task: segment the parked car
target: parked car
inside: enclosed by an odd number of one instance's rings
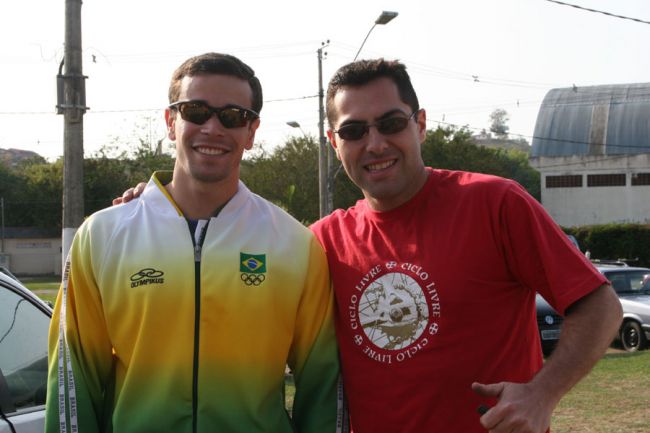
[[[44,429],[44,420],[47,374],[47,345],[49,324],[52,313],[51,307],[34,295],[15,278],[0,271],[0,433],[42,433]]]
[[[594,262],[596,269],[604,275],[611,283],[618,296],[623,308],[623,321],[615,340],[625,351],[632,352],[644,349],[650,340],[650,268],[630,267],[625,262],[601,260]],[[551,353],[558,341],[563,319],[538,293],[536,301],[537,320],[543,352],[546,357]]]
[[[610,281],[621,302],[623,310],[623,322],[620,328],[617,338],[624,350],[631,352],[642,350],[650,339],[650,268],[623,266],[601,265],[596,268]]]
[[[536,294],[536,307],[537,321],[541,344],[544,356],[550,355],[555,347],[559,339],[563,317],[558,314],[546,301],[540,294]]]

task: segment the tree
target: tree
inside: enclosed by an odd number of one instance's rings
[[[121,195],[124,191],[140,182],[147,181],[153,172],[159,170],[173,170],[174,158],[167,154],[159,154],[145,142],[141,142],[130,154],[124,151],[114,157],[108,156],[113,152],[113,147],[104,147],[90,158],[84,159],[84,179],[85,213],[89,215],[99,210],[111,205],[112,199]]]
[[[318,158],[318,141],[311,137],[295,137],[270,152],[258,144],[241,164],[241,178],[252,191],[281,206],[296,218],[306,224],[316,221],[319,217]],[[465,128],[439,128],[427,132],[422,148],[422,154],[425,164],[432,167],[488,173],[516,180],[536,198],[540,197],[539,174],[529,166],[526,152],[489,148],[473,144],[470,132]],[[51,163],[33,160],[23,162],[14,169],[0,167],[0,195],[4,196],[7,225],[61,228],[62,160]],[[113,198],[120,195],[126,189],[148,179],[155,170],[172,170],[175,161],[171,155],[158,153],[146,142],[142,141],[128,153],[113,146],[106,146],[84,161],[84,191],[86,216],[110,205]],[[361,191],[351,182],[337,161],[334,180],[334,208],[347,208],[363,197]]]
[[[507,122],[509,121],[509,117],[507,111],[503,109],[498,108],[491,113],[489,117],[491,124],[490,131],[496,134],[500,138],[504,139],[508,137],[509,126],[507,126]]]
[[[490,148],[475,145],[472,141],[471,134],[466,128],[456,129],[452,127],[443,128],[439,127],[435,130],[429,130],[422,146],[422,153],[425,165],[445,169],[469,171],[495,175],[515,180],[519,183],[534,197],[539,200],[541,196],[540,189],[540,174],[529,165],[527,154],[521,151]]]
[[[306,224],[316,221],[319,217],[318,152],[318,143],[313,137],[292,137],[284,145],[276,148],[271,153],[262,148],[254,149],[253,155],[242,162],[241,178],[251,190],[274,203],[282,207],[298,220]],[[349,179],[337,162],[335,166],[334,189],[334,208],[347,208],[356,202],[362,195],[360,191]]]
[[[315,221],[318,217],[318,148],[315,140],[304,137],[292,137],[285,144],[269,152],[262,148],[256,151],[252,157],[242,161],[241,172],[241,177],[245,184],[254,192],[285,209],[297,219],[306,223]]]
[[[53,163],[35,160],[24,162],[16,172],[20,179],[20,183],[24,185],[23,194],[15,199],[14,210],[20,216],[20,220],[15,226],[27,227],[54,228],[61,229],[62,221],[62,196],[63,162],[61,158]]]

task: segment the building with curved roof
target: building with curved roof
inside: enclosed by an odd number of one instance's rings
[[[610,85],[553,89],[548,92],[540,108],[533,136],[530,163],[541,172],[542,204],[560,225],[571,226],[611,223],[650,223],[650,83]]]

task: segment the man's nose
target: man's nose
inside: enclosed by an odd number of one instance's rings
[[[226,128],[223,125],[216,114],[217,113],[212,113],[212,114],[205,123],[201,125],[201,131],[205,133],[212,134],[217,133],[222,134]]]
[[[368,130],[366,140],[366,151],[374,153],[381,153],[387,148],[387,144],[386,137],[378,131],[375,126],[371,126]]]

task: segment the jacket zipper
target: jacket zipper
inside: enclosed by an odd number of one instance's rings
[[[209,220],[199,220],[195,232],[192,237],[194,246],[195,280],[195,310],[194,333],[193,375],[192,390],[192,432],[197,433],[198,389],[199,350],[200,334],[201,279],[201,273],[200,271],[202,247],[207,230]],[[196,232],[200,229],[200,233],[197,240]]]

